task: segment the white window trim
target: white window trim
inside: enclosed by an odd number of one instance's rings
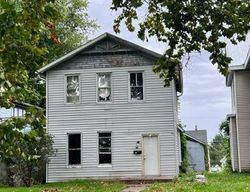
[[[113,102],[113,97],[114,99],[113,94],[113,77],[112,72],[106,71],[108,72],[97,72],[96,75],[96,103],[99,104],[112,104]],[[111,91],[111,98],[110,96],[111,100],[109,101],[104,101],[106,102],[99,101],[98,91],[99,87],[98,82],[98,74],[110,74],[110,79],[111,87],[110,85]]]
[[[68,132],[66,135],[66,151],[67,149],[66,154],[66,168],[81,168],[82,166],[82,142],[83,138],[82,140],[82,133],[78,132]],[[69,135],[73,135],[71,134],[80,134],[80,151],[81,149],[80,154],[80,164],[70,165],[69,162],[69,142],[68,138],[69,140]]]
[[[81,78],[79,73],[74,73],[70,74],[65,74],[64,77],[64,103],[67,105],[73,105],[80,104],[81,102]],[[67,102],[67,77],[70,76],[78,76],[79,82],[79,101],[77,102]]]
[[[104,131],[97,131],[97,167],[102,168],[100,167],[107,168],[112,167],[113,165],[113,160],[112,145],[113,147],[112,139],[112,135],[113,135],[111,130],[106,130]],[[111,164],[100,164],[99,161],[99,133],[110,133],[111,135]]]
[[[143,71],[128,71],[128,102],[131,103],[142,103],[146,101],[145,85],[145,72]],[[132,100],[131,97],[131,93],[130,78],[130,74],[132,73],[142,73],[143,85],[143,99],[141,100]]]

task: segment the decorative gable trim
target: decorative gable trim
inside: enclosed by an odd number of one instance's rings
[[[117,49],[121,49],[121,45],[130,48],[127,51],[135,50],[140,51],[146,54],[155,58],[158,58],[163,56],[159,54],[137,45],[133,43],[120,38],[109,33],[105,33],[88,42],[82,46],[69,53],[62,57],[58,59],[38,70],[39,73],[44,73],[65,61],[73,57],[79,53],[84,54],[85,54],[85,50],[88,48],[93,48],[89,50],[96,53],[103,53],[112,51],[113,52]],[[118,43],[111,45],[113,44],[107,44],[107,42],[105,46],[105,39],[109,38]],[[99,44],[96,48],[95,45],[96,44],[102,41],[104,41],[104,44],[102,45]],[[88,53],[87,50],[86,53]]]

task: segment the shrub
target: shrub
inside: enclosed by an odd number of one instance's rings
[[[44,182],[44,173],[46,162],[48,161],[48,157],[54,153],[52,146],[53,142],[52,137],[47,134],[44,129],[36,134],[33,132],[36,130],[31,130],[30,132],[26,133],[27,135],[26,139],[19,142],[20,147],[23,151],[20,156],[14,156],[6,160],[8,168],[8,181],[10,185],[21,185],[30,186],[34,183],[39,183]],[[32,138],[32,134],[37,135]]]

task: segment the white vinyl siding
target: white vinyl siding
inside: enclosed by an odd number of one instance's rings
[[[152,66],[139,66],[135,67],[128,67],[108,68],[112,75],[112,104],[108,105],[105,104],[101,105],[96,102],[97,89],[96,85],[98,73],[106,73],[108,69],[102,68],[95,69],[69,70],[52,70],[47,72],[48,90],[48,107],[47,111],[49,134],[54,135],[54,147],[57,151],[56,155],[52,157],[48,165],[48,182],[53,182],[79,178],[95,177],[123,177],[142,176],[142,155],[135,155],[133,152],[138,141],[142,142],[142,134],[154,133],[159,134],[160,140],[160,175],[167,176],[172,178],[178,175],[178,158],[175,115],[173,104],[177,93],[173,93],[173,83],[168,87],[164,88],[162,80],[156,74],[152,72]],[[67,151],[65,142],[67,142],[65,136],[70,130],[81,133],[82,139],[81,168],[67,168],[65,159]],[[67,105],[63,104],[64,99],[63,88],[64,86],[63,81],[64,75],[71,73],[79,73],[79,78],[81,87],[80,92],[80,98],[81,102],[77,105]],[[112,132],[112,167],[98,167],[98,144],[97,133],[100,131]],[[128,80],[128,73],[132,71],[144,71],[144,87],[146,96],[143,102],[128,102],[128,95],[129,91]]]

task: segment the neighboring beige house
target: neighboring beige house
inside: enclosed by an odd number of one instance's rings
[[[230,123],[230,141],[231,151],[232,167],[233,171],[240,171],[238,172],[246,171],[250,171],[250,110],[250,101],[249,103],[250,95],[250,52],[245,56],[249,47],[246,43],[244,50],[242,45],[240,49],[240,55],[245,54],[243,58],[239,55],[236,60],[239,61],[241,60],[241,63],[236,63],[242,65],[234,65],[230,67],[230,72],[226,80],[226,85],[231,87],[232,103],[232,113],[227,116]],[[232,48],[230,51],[232,52]]]

